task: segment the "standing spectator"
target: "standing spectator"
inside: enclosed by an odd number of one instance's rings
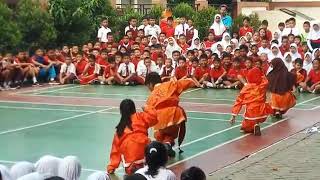
[[[186,22],[186,18],[184,17],[180,17],[180,24],[176,26],[174,35],[175,35],[176,40],[181,34],[186,35],[186,32],[189,27],[189,26]]]
[[[310,22],[309,21],[305,21],[303,25],[303,27],[304,31],[302,32],[300,36],[301,36],[302,42],[302,43],[307,42],[308,35],[310,32]]]
[[[232,20],[231,16],[227,15],[227,7],[228,9],[227,5],[223,4],[224,5],[221,5],[219,10],[221,15],[222,21],[228,31],[232,30],[231,29],[232,24],[233,20]]]
[[[261,26],[261,28],[259,30],[260,33],[261,29],[264,29],[265,31],[265,36],[269,42],[272,40],[272,34],[270,30],[268,30],[268,21],[267,20],[263,20]],[[260,35],[261,37],[261,32]]]
[[[156,19],[153,17],[152,16],[149,20],[149,22],[150,24],[146,26],[144,30],[145,32],[145,36],[151,36],[153,35],[158,37],[160,35],[161,31],[160,27],[156,24],[154,23],[156,23]]]
[[[294,27],[296,26],[296,22],[295,18],[291,18],[287,21],[288,23],[288,27],[285,28],[283,32],[283,35],[287,35],[288,36],[289,34],[293,34],[294,36],[298,36],[300,34],[298,28]]]
[[[173,26],[173,17],[169,17],[168,16],[166,25],[161,28],[161,30],[164,34],[165,32],[165,34],[167,38],[172,37],[174,37],[175,28]]]
[[[135,39],[138,35],[137,20],[137,19],[133,17],[129,19],[129,27],[128,25],[125,29],[125,33],[126,35],[128,31],[131,31],[132,33],[132,38]]]
[[[214,21],[212,25],[211,26],[209,31],[214,34],[214,40],[216,41],[220,41],[222,38],[223,33],[225,32],[227,28],[226,27],[222,21],[221,20],[221,16],[220,14],[216,14],[214,18]]]
[[[187,42],[190,46],[191,44],[192,40],[194,37],[198,37],[198,33],[199,34],[197,29],[195,29],[195,27],[193,25],[193,21],[192,19],[188,19],[187,23],[189,27],[186,31],[186,34]]]
[[[315,49],[320,47],[320,28],[319,23],[313,23],[312,28],[312,29],[308,35],[307,40],[308,46],[311,51],[313,51]]]
[[[142,22],[142,26],[141,24],[138,28],[138,30],[145,30],[145,29],[149,24],[149,19],[147,17],[143,17]]]
[[[251,32],[253,35],[254,31],[253,29],[250,25],[250,18],[248,17],[244,17],[243,20],[243,27],[241,27],[239,31],[239,35],[240,37],[244,36],[249,32]]]
[[[278,33],[281,39],[282,35],[283,37],[283,32],[285,27],[285,23],[281,22],[278,24],[278,29],[275,31]]]
[[[107,34],[111,32],[111,30],[112,29],[108,28],[108,19],[103,19],[101,23],[101,27],[98,31],[98,33],[97,37],[99,41],[99,42],[103,43],[107,43],[108,42],[107,38]]]

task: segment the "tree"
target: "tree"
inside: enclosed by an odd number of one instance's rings
[[[22,41],[19,46],[23,48],[37,46],[45,47],[55,42],[56,37],[56,31],[53,23],[53,19],[46,9],[43,9],[40,4],[38,0],[21,0],[18,4],[16,11],[16,21],[20,30],[22,34]]]
[[[0,30],[0,52],[11,51],[20,43],[21,38],[21,34],[18,27],[16,23],[12,21],[12,12],[5,3],[1,0],[0,1],[0,25],[1,23]]]
[[[218,10],[211,6],[208,7],[203,9],[199,11],[197,11],[193,17],[194,25],[199,32],[199,35],[201,39],[202,39],[207,36],[208,32],[209,29],[213,22],[214,17],[218,12]]]

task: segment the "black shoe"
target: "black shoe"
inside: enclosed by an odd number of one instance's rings
[[[275,116],[277,119],[282,119],[282,114],[280,113],[276,113]]]
[[[261,136],[261,132],[259,124],[256,124],[254,127],[254,135],[257,136]]]
[[[173,150],[171,145],[167,143],[164,144],[167,150],[168,154],[168,156],[172,158],[175,157],[176,153],[174,150]]]

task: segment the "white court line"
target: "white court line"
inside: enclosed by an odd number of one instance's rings
[[[186,91],[182,92],[182,94],[184,94],[196,91],[203,89],[201,88],[195,88],[197,89],[193,89]]]
[[[317,106],[310,109],[311,110],[315,110],[319,108],[320,106],[320,105]]]
[[[15,94],[20,94],[29,93],[41,91],[43,90],[43,91],[45,90],[52,89],[60,87],[67,87],[65,86],[69,87],[73,85],[65,84],[67,85],[62,85],[58,86],[54,85],[48,85],[48,87],[39,87],[38,89],[30,90],[26,90],[12,93]]]
[[[189,160],[196,157],[201,155],[218,148],[224,145],[231,143],[247,136],[251,135],[253,134],[247,134],[240,136],[234,139],[230,140],[218,145],[208,149],[195,154],[196,155],[193,155],[182,160],[181,160],[169,165],[168,168],[172,167],[176,165]],[[279,123],[285,121],[289,119],[287,118],[281,120],[266,126],[266,127],[261,128],[261,130],[263,130]]]
[[[33,128],[38,127],[45,126],[47,125],[56,123],[79,117],[85,116],[101,112],[113,109],[113,107],[109,107],[111,108],[108,108],[96,111],[86,113],[73,116],[69,117],[56,120],[47,122],[25,127],[14,129],[9,130],[0,132],[0,136],[1,135],[7,134],[20,131]]]
[[[24,104],[28,104],[43,105],[50,105],[65,106],[73,106],[78,107],[76,106],[83,107],[113,107],[111,106],[104,106],[90,105],[86,105],[74,104],[70,104],[54,103],[48,103],[36,102],[20,101],[12,101],[0,100],[0,104],[1,102],[5,103],[9,103]]]
[[[50,93],[64,90],[68,89],[72,89],[86,86],[88,85],[76,85],[74,86],[70,86],[63,88],[56,89],[49,91],[39,91],[41,92],[37,91],[39,92],[32,94],[32,95],[36,94],[34,95],[45,93]]]
[[[316,97],[315,97],[305,101],[301,102],[297,104],[296,105],[296,106],[309,102],[320,98],[320,96]]]

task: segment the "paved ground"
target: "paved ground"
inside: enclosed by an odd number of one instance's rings
[[[248,180],[285,179],[296,180],[300,179],[307,180],[320,180],[320,133],[306,133],[306,130],[305,130],[290,137],[274,145],[230,166],[211,174],[208,178],[210,180],[220,179],[227,180]],[[319,122],[316,126],[320,126]]]

